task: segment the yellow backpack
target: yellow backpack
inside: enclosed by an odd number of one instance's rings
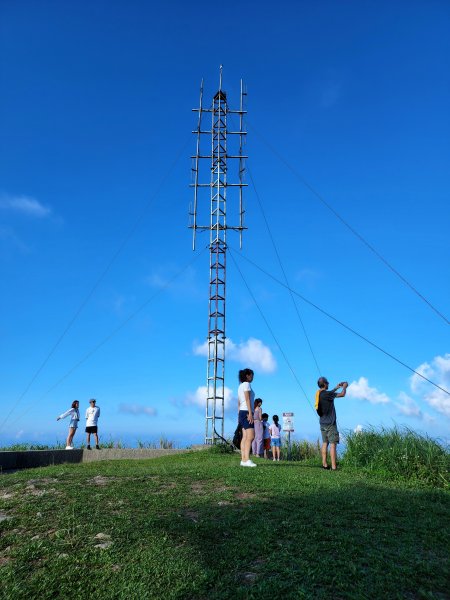
[[[323,413],[320,403],[320,393],[324,390],[318,389],[315,396],[315,409],[317,413],[320,417],[324,414]]]

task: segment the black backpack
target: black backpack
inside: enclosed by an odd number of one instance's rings
[[[233,440],[233,445],[238,449],[240,449],[241,441],[243,436],[242,431],[242,427],[239,423],[234,433]]]

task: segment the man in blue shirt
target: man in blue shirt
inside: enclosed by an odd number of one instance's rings
[[[320,417],[320,426],[322,437],[322,446],[321,450],[322,458],[322,465],[324,469],[329,469],[327,462],[327,457],[328,445],[330,445],[331,469],[336,471],[336,444],[339,443],[339,434],[336,423],[336,414],[334,404],[334,399],[338,397],[344,397],[348,386],[348,382],[341,382],[332,390],[328,391],[329,381],[324,377],[320,377],[317,383],[319,389],[316,393],[316,399],[315,408]],[[341,393],[336,391],[342,388]]]

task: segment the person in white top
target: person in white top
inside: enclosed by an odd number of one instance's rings
[[[251,387],[251,383],[254,377],[254,373],[251,369],[247,368],[239,371],[239,378],[240,384],[238,388],[238,421],[242,428],[242,432],[243,436],[241,442],[240,448],[241,452],[241,460],[240,465],[244,467],[256,467],[256,464],[250,460],[250,450],[252,442],[254,438],[254,423],[252,409],[255,395]]]
[[[79,408],[79,402],[80,401],[76,400],[72,402],[71,408],[59,416],[57,417],[57,421],[65,418],[70,415],[69,430],[68,436],[66,442],[66,450],[70,450],[73,449],[73,439],[78,427],[78,423],[80,419]]]
[[[279,424],[279,419],[278,415],[273,415],[273,422],[270,426],[269,429],[271,437],[271,441],[273,457],[273,461],[280,461],[281,441],[281,432],[282,430]]]
[[[90,407],[86,409],[86,423],[87,445],[87,449],[91,451],[90,441],[90,437],[92,433],[95,437],[96,445],[96,449],[100,450],[98,435],[98,419],[100,416],[100,407],[96,406],[96,399],[92,399],[88,402],[90,403]]]

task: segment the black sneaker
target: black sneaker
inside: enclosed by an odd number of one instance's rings
[[[99,450],[100,450],[100,446],[98,445],[96,445],[96,449]]]
[[[91,450],[91,446],[89,445],[87,445],[86,449],[89,450]]]

